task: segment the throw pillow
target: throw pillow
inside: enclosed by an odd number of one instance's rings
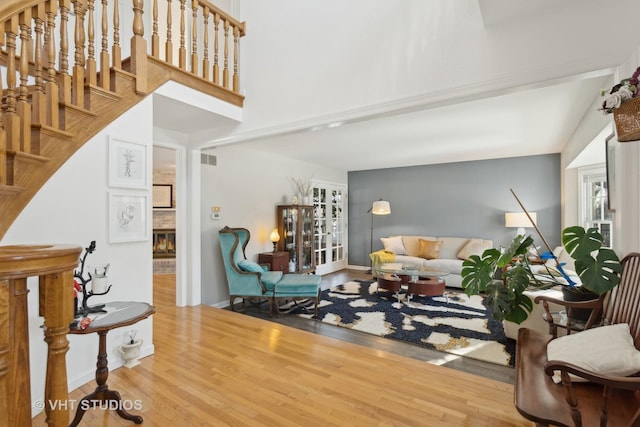
[[[549,342],[547,346],[547,354],[548,360],[558,360],[567,362],[598,373],[615,376],[627,376],[640,371],[640,352],[635,348],[628,324],[615,324],[594,328],[578,333],[557,338]],[[560,372],[556,371],[553,376],[553,381],[557,383],[561,382]],[[570,374],[572,381],[581,382],[587,382],[583,379]]]
[[[406,255],[407,253],[402,240],[402,236],[393,236],[395,237],[381,238],[382,242],[386,251],[389,251],[397,255]]]
[[[418,256],[422,258],[429,259],[435,259],[439,258],[440,252],[443,242],[442,240],[429,240],[419,239],[419,251]]]
[[[470,239],[457,254],[457,257],[464,260],[468,259],[470,256],[475,255],[481,256],[484,251],[492,247],[492,240],[474,239]]]
[[[241,270],[249,272],[259,272],[261,273],[265,271],[263,267],[256,263],[248,260],[242,260],[238,262],[238,266]]]

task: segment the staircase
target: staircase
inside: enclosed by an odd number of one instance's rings
[[[102,129],[164,83],[172,80],[241,107],[245,98],[239,92],[238,56],[239,40],[245,33],[245,24],[236,20],[209,2],[198,0],[131,0],[131,8],[120,10],[119,0],[2,0],[0,7],[0,27],[4,32],[4,38],[0,38],[0,89],[2,93],[0,122],[0,240],[35,194],[68,158]],[[151,32],[144,28],[143,16],[147,16]],[[120,26],[125,22],[131,22],[130,27]],[[179,36],[174,44],[174,32]]]

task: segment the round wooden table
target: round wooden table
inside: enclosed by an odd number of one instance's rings
[[[130,414],[123,406],[120,394],[114,390],[110,390],[106,384],[109,372],[108,367],[106,337],[109,330],[133,324],[152,315],[155,311],[155,307],[143,302],[110,302],[105,304],[106,313],[97,316],[86,329],[70,329],[69,334],[84,334],[97,333],[99,337],[99,347],[97,359],[97,367],[95,377],[97,385],[95,391],[86,396],[79,402],[75,417],[70,424],[70,427],[77,426],[86,410],[105,402],[108,408],[114,408],[121,417],[140,425],[143,421],[141,416]],[[114,402],[112,406],[109,402]]]

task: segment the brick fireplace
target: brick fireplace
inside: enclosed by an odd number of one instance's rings
[[[175,258],[176,254],[176,238],[175,229],[153,229],[153,258]]]

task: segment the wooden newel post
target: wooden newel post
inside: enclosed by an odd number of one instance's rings
[[[143,94],[148,93],[148,88],[147,75],[148,71],[147,54],[147,46],[144,37],[144,26],[142,18],[144,2],[143,0],[133,0],[133,10],[134,14],[133,25],[133,36],[131,40],[131,71],[136,77],[136,92]]]
[[[45,390],[45,408],[48,424],[52,426],[68,426],[69,418],[66,354],[69,348],[67,336],[69,325],[73,318],[73,272],[78,263],[81,247],[64,245],[18,245],[14,246],[0,246],[0,427],[31,425],[31,404],[30,397],[29,334],[27,296],[27,278],[39,276],[39,314],[44,317],[44,334],[48,347]]]

